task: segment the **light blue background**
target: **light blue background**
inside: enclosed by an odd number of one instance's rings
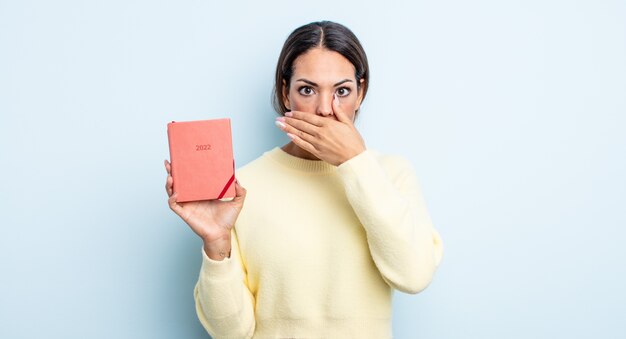
[[[192,292],[200,265],[200,240],[167,208],[162,163],[167,156],[166,122],[231,116],[237,166],[241,166],[267,150],[289,141],[274,126],[270,98],[274,67],[284,39],[298,25],[326,18],[346,24],[359,36],[369,55],[372,70],[371,89],[357,124],[370,148],[406,155],[416,167],[431,216],[445,243],[444,260],[430,288],[418,295],[395,294],[394,333],[396,338],[626,338],[625,194],[626,190],[626,1],[487,1],[373,2],[351,1],[276,2],[200,1],[0,1],[0,338],[206,338],[194,312]]]

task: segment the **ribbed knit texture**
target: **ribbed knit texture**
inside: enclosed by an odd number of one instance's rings
[[[297,158],[276,147],[236,171],[236,177],[247,190],[247,196],[233,231],[231,257],[221,261],[212,260],[202,251],[203,260],[198,282],[194,291],[197,314],[202,324],[213,338],[391,338],[392,289],[417,294],[429,284],[442,258],[443,248],[441,240],[429,217],[414,170],[403,157],[382,155],[369,149],[336,167],[323,161]]]

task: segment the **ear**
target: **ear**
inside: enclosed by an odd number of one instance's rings
[[[283,78],[282,82],[282,86],[281,89],[283,101],[284,106],[289,110],[291,109],[289,100],[286,82]]]
[[[358,96],[355,110],[359,110],[360,108],[361,103],[363,99],[364,87],[366,84],[365,85],[365,81],[362,77],[359,81],[359,85]]]

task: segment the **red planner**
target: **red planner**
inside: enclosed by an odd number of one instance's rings
[[[168,123],[167,128],[174,193],[177,192],[177,201],[181,202],[227,198],[235,197],[235,189],[234,185],[235,171],[230,118],[219,119],[177,122]]]

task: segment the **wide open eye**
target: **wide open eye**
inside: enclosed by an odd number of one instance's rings
[[[348,88],[346,87],[342,87],[337,89],[336,94],[340,97],[344,97],[348,96],[351,92],[352,91]]]
[[[303,86],[299,88],[298,92],[302,95],[306,96],[310,96],[314,94],[314,93],[313,89],[309,86]]]

